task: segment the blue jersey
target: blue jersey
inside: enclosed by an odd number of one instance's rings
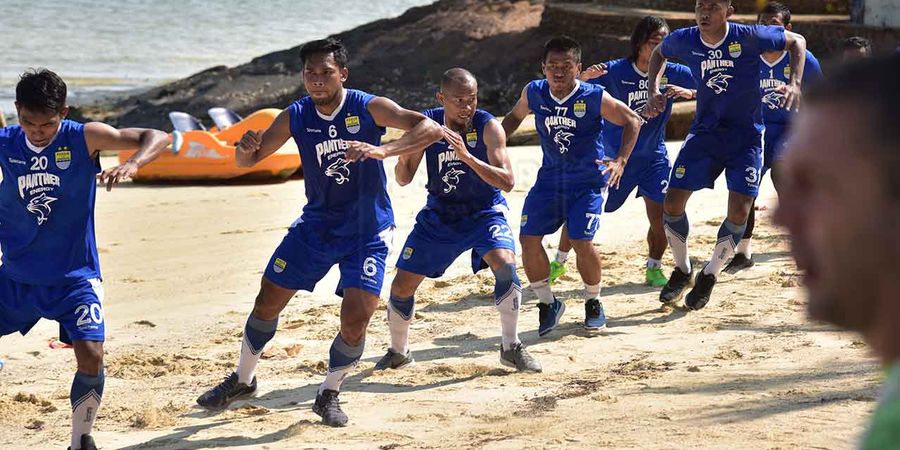
[[[784,95],[777,90],[789,82],[791,74],[790,55],[785,51],[778,60],[771,64],[761,56],[760,73],[760,87],[762,91],[763,115],[765,124],[787,124],[793,113],[788,112],[781,105]],[[823,74],[819,62],[811,52],[807,51],[802,83],[804,88],[822,78]]]
[[[426,148],[425,155],[428,178],[427,188],[429,192],[427,202],[428,208],[435,210],[439,215],[447,219],[461,218],[492,207],[504,201],[500,190],[481,179],[474,170],[458,159],[456,151],[443,139]],[[463,137],[470,153],[476,158],[488,163],[487,148],[484,141],[484,128],[495,116],[482,110],[476,110],[472,123],[472,129],[466,132]],[[439,123],[444,124],[444,108],[435,108],[424,111],[424,115]]]
[[[604,176],[595,161],[603,158],[604,154],[601,134],[603,127],[601,116],[601,105],[604,88],[596,84],[577,82],[574,90],[563,99],[556,98],[551,94],[546,80],[537,80],[529,83],[526,89],[529,107],[535,116],[535,124],[543,152],[543,161],[537,176],[536,185],[549,186],[555,189],[563,189],[569,186],[584,186],[601,187],[606,186],[608,177]]]
[[[640,71],[631,60],[624,58],[606,62],[607,74],[589,81],[592,83],[602,85],[611,96],[624,103],[631,109],[637,111],[647,104],[647,92],[648,74]],[[666,109],[663,113],[645,123],[641,128],[639,136],[634,148],[631,158],[644,160],[667,156],[665,144],[665,127],[671,115],[674,99],[669,99]],[[670,84],[689,89],[696,89],[696,84],[688,67],[670,62],[666,67],[659,87],[665,93],[666,86]],[[615,158],[618,154],[622,139],[623,127],[606,121],[603,132],[603,143],[607,158]]]
[[[316,109],[311,98],[307,96],[293,103],[288,107],[291,131],[299,149],[302,163],[307,200],[300,221],[311,223],[324,233],[336,236],[374,235],[394,224],[393,212],[386,187],[386,177],[383,164],[380,160],[368,159],[362,162],[349,162],[346,158],[347,141],[359,141],[378,146],[386,129],[377,125],[366,107],[375,96],[357,90],[345,89],[342,102],[329,118],[323,115]]]
[[[761,108],[762,95],[759,86],[759,57],[763,52],[784,50],[786,43],[784,29],[778,26],[746,25],[728,22],[725,36],[719,43],[711,44],[702,41],[698,27],[680,29],[667,36],[661,45],[662,55],[667,58],[677,58],[687,63],[698,85],[697,111],[691,130],[694,134],[718,129],[760,133],[763,128]]]
[[[100,170],[99,159],[91,157],[85,141],[84,124],[64,119],[52,143],[38,152],[29,148],[24,131],[17,125],[0,129],[0,167],[2,174],[0,185],[0,249],[2,253],[1,273],[20,283],[38,285],[61,285],[101,277],[94,230],[94,211],[96,188],[96,175]]]

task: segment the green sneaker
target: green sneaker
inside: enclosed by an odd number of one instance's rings
[[[565,265],[556,261],[552,261],[550,264],[550,269],[549,282],[552,286],[558,278],[566,274],[567,270]]]
[[[662,287],[666,285],[668,281],[661,268],[649,268],[646,270],[645,279],[647,284],[653,287]]]

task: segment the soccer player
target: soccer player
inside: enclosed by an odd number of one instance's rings
[[[649,286],[662,287],[668,282],[662,270],[661,259],[667,246],[662,217],[663,211],[662,205],[669,181],[671,166],[665,144],[665,129],[671,114],[672,104],[676,98],[694,99],[696,84],[688,67],[669,62],[666,67],[660,89],[670,98],[665,112],[643,124],[635,147],[618,188],[611,189],[604,211],[610,213],[620,208],[636,187],[638,197],[643,197],[650,226],[647,235],[649,257],[646,264],[645,281]],[[651,52],[670,32],[664,19],[653,16],[646,16],[637,23],[631,36],[631,54],[627,57],[592,66],[583,72],[579,79],[601,85],[615,98],[621,101],[637,112],[642,111],[647,102],[647,74]],[[604,125],[603,142],[607,157],[615,158],[618,154],[623,128],[612,123]],[[565,259],[571,247],[567,238],[567,231],[564,227],[555,261],[551,262],[550,271],[551,284],[565,272]]]
[[[398,272],[392,283],[387,315],[392,343],[386,354],[375,366],[375,370],[396,369],[415,364],[408,346],[408,335],[415,308],[414,293],[425,277],[439,278],[459,255],[471,249],[473,273],[489,266],[495,277],[494,303],[500,315],[501,329],[500,363],[522,371],[541,372],[541,366],[525,349],[516,334],[522,286],[516,273],[515,242],[507,220],[508,207],[500,190],[508,192],[514,187],[514,177],[506,149],[506,137],[500,123],[489,113],[477,108],[478,85],[474,76],[463,68],[453,68],[443,74],[437,99],[442,107],[424,111],[425,116],[444,125],[444,138],[420,152],[401,157],[395,168],[396,179],[401,186],[411,182],[422,159],[426,160],[428,197],[426,205],[418,214],[415,227],[407,239],[397,265]]]
[[[760,57],[765,52],[788,49],[792,70],[789,82],[780,88],[785,110],[797,109],[804,69],[806,45],[803,37],[777,26],[744,25],[727,21],[734,11],[730,0],[697,0],[695,13],[697,26],[677,30],[664,39],[651,56],[648,88],[649,96],[647,111],[651,117],[665,111],[669,100],[660,90],[660,81],[667,58],[676,58],[687,62],[698,85],[697,112],[689,134],[675,162],[664,204],[664,219],[667,238],[677,266],[659,297],[662,303],[675,303],[690,285],[692,269],[688,255],[687,240],[689,228],[685,207],[693,191],[713,187],[715,179],[725,170],[729,194],[727,216],[720,227],[716,245],[709,262],[697,275],[693,288],[685,298],[685,307],[694,310],[701,309],[708,303],[718,275],[724,265],[732,256],[745,231],[749,211],[757,194],[762,170],[762,100],[759,87]]]
[[[895,288],[899,274],[894,259],[900,248],[897,240],[884,237],[900,223],[900,153],[900,129],[897,125],[896,106],[900,101],[900,89],[895,85],[900,76],[900,55],[857,60],[842,68],[812,88],[805,99],[803,113],[797,116],[783,163],[784,178],[780,204],[775,214],[776,221],[787,228],[791,236],[792,253],[804,275],[803,285],[808,297],[808,313],[812,318],[859,332],[888,369],[885,387],[859,448],[867,450],[900,448],[900,301]]]
[[[760,67],[760,87],[763,92],[762,105],[764,126],[763,177],[770,169],[772,181],[777,194],[781,185],[779,165],[791,118],[796,113],[785,110],[782,106],[783,95],[779,89],[790,81],[790,75],[792,70],[787,52],[783,51],[765,52],[761,57],[762,63]],[[732,274],[753,266],[751,242],[755,223],[755,207],[751,207],[745,231],[731,262],[725,267],[724,271]],[[758,15],[758,24],[782,26],[792,32],[791,13],[787,6],[778,2],[769,2]],[[805,69],[803,75],[803,87],[807,88],[822,77],[822,71],[819,62],[811,52],[807,50]]]
[[[0,128],[0,249],[2,256],[0,267],[0,337],[18,331],[24,335],[42,318],[59,322],[61,339],[73,345],[77,366],[70,392],[72,411],[71,449],[97,449],[90,433],[104,392],[103,347],[105,331],[101,277],[94,227],[94,211],[97,180],[106,183],[108,191],[120,181],[134,175],[139,167],[153,160],[171,141],[165,133],[155,130],[133,128],[119,129],[97,122],[83,124],[67,119],[67,85],[52,71],[42,69],[24,73],[17,84],[15,105],[20,125]],[[124,164],[101,171],[99,156],[101,150],[127,150],[138,148],[137,152]]]
[[[642,119],[625,104],[617,100],[600,85],[582,82],[577,78],[582,69],[580,43],[564,36],[551,39],[545,44],[542,65],[546,79],[531,81],[522,91],[520,98],[502,123],[507,137],[515,131],[529,112],[533,112],[543,154],[543,161],[534,185],[526,197],[521,220],[520,241],[522,245],[525,272],[539,300],[539,335],[543,336],[556,327],[565,309],[565,304],[554,297],[549,284],[549,260],[542,246],[542,236],[556,232],[565,222],[576,256],[577,267],[584,283],[585,329],[598,330],[606,328],[606,317],[600,300],[601,264],[600,258],[591,241],[598,229],[609,186],[617,187],[638,137]],[[618,155],[613,159],[605,160],[601,135],[604,121],[624,127]]]
[[[312,291],[333,265],[338,264],[341,275],[335,294],[342,296],[340,329],[330,348],[328,373],[318,392],[312,409],[328,426],[345,426],[349,417],[341,410],[338,398],[341,383],[357,364],[363,352],[367,325],[378,304],[394,225],[393,211],[386,187],[386,177],[381,159],[421,149],[444,136],[438,124],[419,113],[401,108],[391,100],[343,87],[348,77],[348,53],[343,44],[334,38],[308,42],[300,51],[303,81],[309,95],[293,103],[279,114],[271,126],[261,134],[248,131],[237,146],[237,162],[243,166],[251,166],[273,153],[291,137],[296,141],[302,160],[307,201],[300,218],[295,221],[267,264],[254,307],[245,325],[238,366],[224,381],[199,397],[198,404],[209,409],[223,409],[234,400],[251,396],[257,389],[255,372],[259,358],[266,344],[275,334],[279,314],[298,290]],[[407,131],[401,139],[383,146],[379,145],[386,126]]]

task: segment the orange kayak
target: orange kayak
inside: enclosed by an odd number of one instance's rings
[[[246,118],[222,130],[215,128],[208,130],[192,130],[172,133],[173,137],[172,151],[163,153],[155,160],[139,169],[134,181],[183,181],[253,179],[287,179],[299,169],[301,164],[298,149],[293,139],[289,139],[280,149],[253,167],[238,167],[235,160],[235,145],[248,130],[262,131],[268,128],[281,111],[273,108],[258,110]],[[118,154],[120,163],[127,161],[136,151],[123,151]]]

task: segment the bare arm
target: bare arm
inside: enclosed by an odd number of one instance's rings
[[[416,172],[424,155],[424,151],[422,151],[400,156],[395,167],[395,176],[397,183],[401,186],[405,186],[412,182]]]
[[[663,68],[666,66],[667,60],[661,53],[661,43],[653,51],[650,58],[648,73],[648,103],[644,110],[644,114],[648,117],[655,117],[666,109],[668,98],[660,92],[659,86],[663,72]]]
[[[516,131],[530,111],[527,95],[527,85],[522,91],[519,99],[510,112],[502,119],[502,127],[505,133],[507,139]]]
[[[157,157],[163,149],[171,144],[172,138],[164,132],[153,129],[132,128],[118,129],[101,122],[92,122],[84,125],[85,141],[92,158],[96,158],[101,150],[113,151],[138,149],[129,160],[118,166],[107,169],[96,176],[101,183],[107,183],[107,191],[111,190],[114,185],[123,180],[133,177],[139,168],[145,165]]]
[[[784,89],[784,108],[790,111],[798,108],[800,103],[802,78],[805,69],[806,55],[806,40],[802,35],[785,30],[786,48],[790,56],[791,73],[789,83]]]
[[[431,144],[439,140],[442,136],[440,125],[420,113],[403,108],[391,100],[383,97],[378,97],[368,102],[368,109],[378,126],[396,128],[406,131],[402,137],[390,143],[377,147],[364,142],[354,141],[348,141],[347,158],[352,161],[361,161],[369,158],[382,159],[394,156],[399,156],[423,150]]]
[[[247,131],[235,147],[235,158],[237,166],[242,167],[251,167],[275,152],[284,145],[287,140],[291,137],[290,122],[290,113],[286,108],[278,115],[274,121],[261,135],[258,131],[252,130]]]
[[[511,191],[514,186],[514,177],[506,147],[506,138],[503,128],[496,120],[491,120],[485,125],[483,138],[487,149],[488,162],[484,162],[471,154],[467,149],[465,143],[460,135],[447,127],[443,127],[445,136],[454,148],[461,161],[473,169],[480,178],[490,185],[507,192]]]
[[[625,166],[633,150],[638,138],[641,126],[644,122],[641,117],[624,103],[612,97],[608,92],[604,92],[601,103],[601,115],[604,120],[619,126],[623,127],[622,139],[617,158],[612,162],[607,164],[607,169],[603,172],[611,172],[610,185],[617,187]]]

